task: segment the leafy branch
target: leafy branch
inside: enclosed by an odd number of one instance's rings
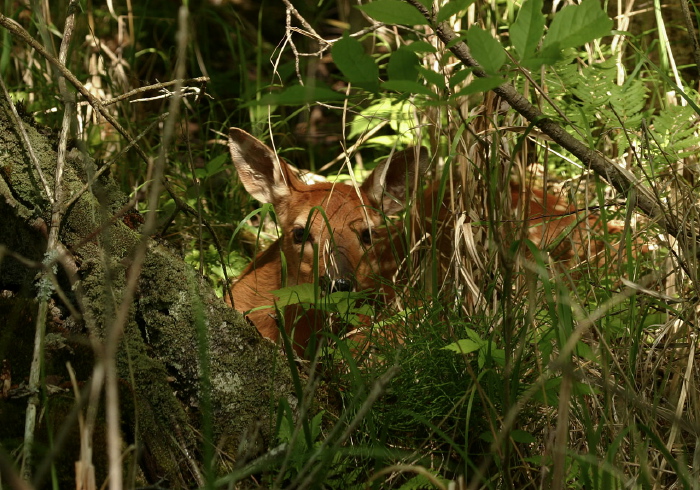
[[[695,233],[673,213],[663,207],[657,196],[632,173],[589,147],[584,143],[571,135],[557,122],[549,118],[517,91],[511,83],[504,83],[491,89],[515,110],[553,140],[578,158],[582,163],[608,182],[621,193],[630,196],[630,200],[642,211],[650,217],[658,221],[668,233],[680,239],[694,240]],[[447,21],[437,22],[440,17],[439,12],[431,12],[420,0],[405,0],[417,10],[431,23],[440,39],[461,62],[470,67],[475,76],[485,78],[490,77],[476,59],[467,45]],[[565,46],[553,40],[555,34],[551,30],[545,39],[550,47],[558,43],[560,47]],[[522,43],[526,47],[523,54],[532,52],[531,43]],[[563,33],[560,27],[559,32]]]

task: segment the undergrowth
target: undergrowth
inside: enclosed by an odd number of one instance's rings
[[[348,2],[295,3],[296,7],[248,2],[192,7],[192,36],[186,60],[188,76],[210,76],[208,85],[190,83],[165,172],[175,194],[163,192],[158,209],[159,235],[205,276],[220,296],[255,254],[278,238],[272,216],[247,194],[235,176],[225,143],[228,126],[242,127],[273,145],[281,157],[334,181],[357,182],[394,149],[420,145],[430,148],[431,168],[420,182],[421,190],[434,187],[447,212],[428,211],[418,195],[397,220],[406,224],[397,298],[388,305],[371,300],[358,312],[341,300],[326,307],[335,315],[359,313],[371,318],[370,346],[359,354],[352,338],[329,334],[316,359],[303,363],[297,379],[306,411],[296,418],[289,407],[277,408],[276,448],[240,468],[233,453],[216,457],[235,469],[210,478],[205,485],[284,488],[697,488],[700,454],[698,435],[696,241],[673,235],[666,223],[682,223],[696,231],[698,124],[697,68],[684,50],[673,59],[686,34],[676,29],[671,45],[657,18],[647,33],[629,26],[629,12],[603,11],[594,0],[546,14],[547,34],[536,29],[543,2],[504,3],[436,2],[437,19],[450,22],[486,71],[482,78],[444,46],[411,3],[376,0],[358,8]],[[150,82],[170,80],[177,62],[172,55],[178,25],[167,5],[135,5],[115,20],[109,12],[88,4],[80,33],[103,47],[75,46],[69,67],[80,80],[92,80],[94,93],[107,100]],[[650,217],[637,211],[637,190],[619,191],[489,90],[507,81],[571,135],[618,166],[627,168],[658,200],[661,213]],[[0,71],[11,94],[42,124],[58,127],[53,70],[20,42],[3,36]],[[106,164],[140,211],[148,210],[141,190],[152,174],[131,152],[112,160],[125,144],[106,123],[96,123],[83,104],[76,125],[76,145]],[[527,201],[516,197],[533,189],[564,199],[587,234],[582,240],[573,225],[545,243],[533,243]],[[164,112],[168,101],[154,92],[139,101],[115,104],[109,109],[132,134],[138,134]],[[46,3],[47,19],[19,3],[5,1],[5,15],[16,18],[38,38],[52,39],[65,14],[66,2]],[[569,8],[586,9],[595,21],[588,35],[561,27]],[[161,141],[155,129],[140,142],[144,151],[155,158]],[[427,215],[430,228],[423,236],[410,216]],[[513,30],[531,29],[527,43]]]

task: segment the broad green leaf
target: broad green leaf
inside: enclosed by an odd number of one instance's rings
[[[492,348],[491,353],[491,360],[497,365],[501,367],[505,367],[505,350]]]
[[[403,47],[402,47],[391,54],[387,67],[387,73],[390,80],[399,80],[416,81],[419,75],[418,70],[419,60],[417,55],[413,52]]]
[[[316,302],[316,298],[314,292],[314,285],[309,283],[306,283],[287,287],[271,292],[279,299],[276,302],[277,306],[281,308],[288,305],[301,303],[312,304]]]
[[[362,44],[357,40],[346,35],[338,41],[332,46],[332,55],[334,62],[348,80],[354,84],[375,91],[378,86],[379,70],[373,58],[365,53]]]
[[[435,71],[427,69],[421,66],[418,67],[419,72],[428,83],[435,86],[440,87],[445,87],[445,78],[443,74],[435,72]]]
[[[586,43],[609,34],[613,26],[613,22],[602,9],[599,0],[583,0],[580,5],[568,5],[555,15],[548,32],[543,42],[543,49],[556,44],[561,49],[580,46]]]
[[[521,430],[516,429],[510,432],[510,437],[516,442],[528,444],[536,443],[536,438],[528,432]]]
[[[454,88],[457,85],[463,82],[472,72],[472,70],[468,68],[465,68],[451,75],[449,79],[449,84],[450,88]]]
[[[598,362],[599,360],[595,353],[588,344],[580,340],[576,345],[575,354],[589,361]]]
[[[511,42],[519,56],[519,60],[525,59],[531,56],[535,51],[543,35],[545,22],[545,17],[542,13],[543,0],[526,0],[523,4],[518,13],[516,20],[510,28],[510,38]]]
[[[391,103],[391,99],[387,97],[383,97],[377,102],[364,109],[352,119],[348,136],[348,140],[371,130],[384,121],[390,119],[394,109]]]
[[[469,339],[461,339],[456,342],[448,345],[443,348],[445,350],[450,350],[456,352],[460,354],[467,354],[478,350],[484,345],[483,342],[477,342],[473,340]]]
[[[493,436],[494,435],[490,432],[482,432],[479,437],[484,441],[489,443],[493,443],[495,439]]]
[[[371,17],[380,22],[391,24],[398,24],[411,26],[416,25],[424,25],[428,24],[427,19],[417,10],[412,6],[399,0],[377,0],[357,7]]]
[[[521,65],[531,70],[535,70],[544,65],[550,66],[560,61],[563,57],[561,49],[560,50],[557,42],[555,44],[548,46],[540,51],[531,56],[521,60]]]
[[[422,83],[405,80],[391,80],[381,84],[382,89],[392,90],[403,93],[407,93],[425,95],[430,97],[434,97],[437,95]]]
[[[504,64],[506,60],[506,54],[500,43],[487,32],[477,26],[472,26],[467,33],[467,41],[472,54],[482,68],[490,75],[495,75]]]
[[[414,52],[421,53],[429,52],[430,53],[434,53],[438,50],[431,44],[425,41],[417,41],[403,46],[403,48],[408,49]]]
[[[466,9],[475,0],[450,0],[440,9],[437,15],[437,22],[441,22],[445,21],[451,17]]]
[[[572,393],[579,396],[589,396],[599,394],[601,390],[597,390],[597,389],[591,385],[585,383],[579,382],[574,382],[572,388]]]
[[[348,133],[348,140],[354,137],[372,130],[379,124],[390,118],[392,113],[391,100],[387,97],[383,97],[376,103],[371,105],[355,116],[350,124],[350,130]]]
[[[344,95],[323,86],[305,85],[293,85],[283,91],[264,95],[259,101],[253,101],[245,105],[297,105],[322,101],[335,101],[344,99]]]

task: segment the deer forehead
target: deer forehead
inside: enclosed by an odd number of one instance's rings
[[[326,227],[325,221],[320,210],[322,210],[332,229],[358,228],[376,225],[379,221],[378,213],[369,206],[368,198],[351,186],[344,184],[334,184],[322,183],[309,186],[304,190],[292,194],[284,221],[295,226],[306,226],[311,215],[311,226]]]

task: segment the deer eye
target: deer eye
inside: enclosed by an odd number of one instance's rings
[[[360,234],[360,238],[363,244],[368,246],[372,245],[372,237],[371,230],[368,228],[363,230]]]
[[[293,227],[292,233],[293,239],[295,244],[301,244],[305,241],[311,241],[311,234],[307,233],[305,228],[300,226]]]

